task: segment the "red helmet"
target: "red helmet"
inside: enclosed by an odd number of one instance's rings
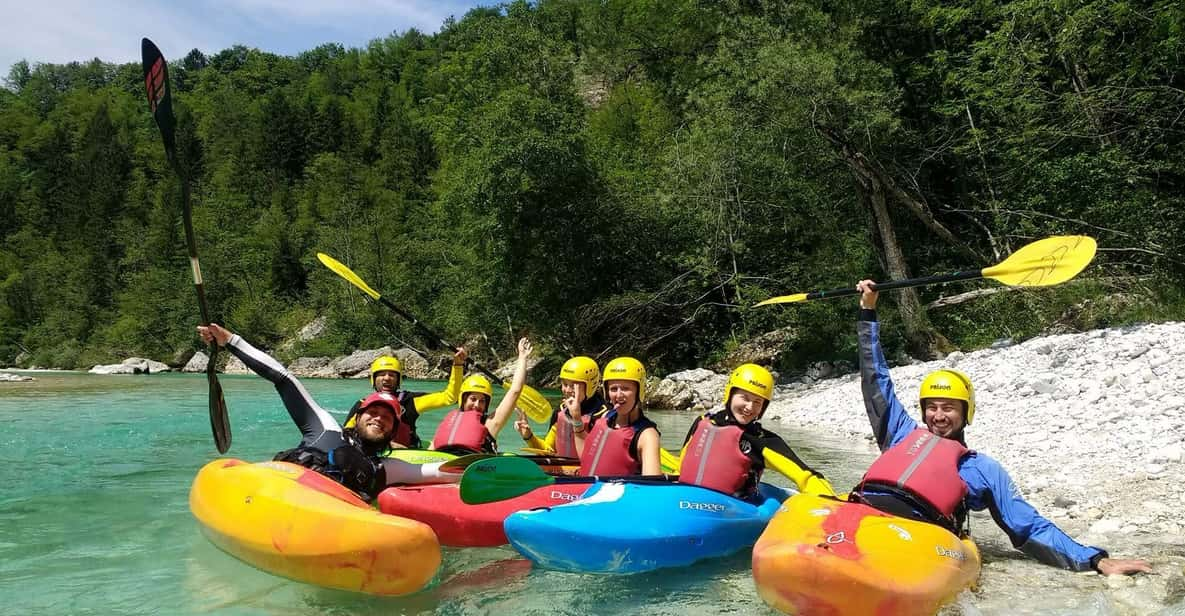
[[[359,407],[359,414],[366,409],[372,406],[378,405],[385,406],[392,412],[397,422],[401,415],[401,406],[396,396],[386,392],[375,392],[363,399]]]

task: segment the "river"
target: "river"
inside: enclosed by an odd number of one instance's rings
[[[187,495],[195,471],[216,456],[209,428],[204,375],[102,376],[63,372],[36,372],[36,382],[0,384],[0,495],[0,614],[242,614],[246,615],[349,614],[667,614],[684,616],[698,613],[773,614],[756,596],[747,553],[690,567],[623,577],[592,576],[534,570],[510,548],[444,549],[444,563],[433,586],[408,598],[386,599],[322,589],[267,575],[225,555],[204,539],[188,510]],[[1093,574],[1074,574],[1034,564],[1007,545],[988,517],[975,517],[972,530],[984,530],[985,567],[978,590],[965,593],[949,613],[968,616],[1027,614],[1058,615],[1183,614],[1181,572],[1110,581]],[[221,376],[235,438],[230,455],[250,461],[263,460],[296,443],[299,436],[268,382],[250,376]],[[848,443],[815,438],[810,448],[788,432],[784,435],[806,461],[824,470],[837,487],[852,485],[872,457]],[[305,384],[323,406],[343,412],[367,389],[365,381],[309,380]],[[687,413],[652,412],[668,448],[677,448],[691,420]],[[1185,556],[1178,536],[1146,549]],[[506,451],[521,446],[521,439],[508,427],[498,440]],[[420,433],[430,435],[443,412],[422,416]],[[432,391],[440,383],[410,384],[410,389]]]

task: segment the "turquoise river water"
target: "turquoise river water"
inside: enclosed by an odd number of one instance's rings
[[[407,598],[385,599],[317,588],[262,573],[219,551],[204,539],[187,508],[188,487],[197,469],[216,456],[209,428],[204,375],[105,376],[38,371],[32,383],[0,383],[0,562],[0,614],[91,615],[123,614],[366,615],[389,614],[773,614],[756,596],[747,553],[690,567],[625,577],[583,575],[534,570],[510,548],[445,549],[443,567],[430,588]],[[986,562],[980,588],[965,594],[949,612],[968,616],[995,614],[1182,614],[1181,537],[1148,546],[1149,551],[1169,554],[1155,564],[1172,571],[1117,585],[1098,576],[1061,572],[1023,560],[984,517],[976,527],[991,530],[981,542]],[[253,462],[296,444],[299,436],[270,385],[256,377],[222,376],[234,436],[230,455]],[[850,443],[824,442],[808,448],[783,429],[779,429],[808,462],[825,470],[837,486],[851,486],[872,457]],[[307,380],[306,385],[323,407],[344,411],[367,389],[364,381]],[[692,417],[685,413],[653,412],[668,449],[679,445]],[[522,440],[508,427],[499,440],[506,451],[518,447]],[[430,435],[443,413],[427,413],[419,432]],[[431,391],[440,384],[412,384],[411,389]]]

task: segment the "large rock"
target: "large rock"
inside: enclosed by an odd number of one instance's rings
[[[0,373],[0,382],[20,382],[35,381],[33,377],[25,375],[20,375],[8,373]]]
[[[13,363],[17,366],[22,366],[31,359],[31,355],[27,352],[21,351],[14,359]]]
[[[368,372],[370,364],[378,357],[384,355],[391,355],[395,352],[391,347],[385,346],[379,349],[363,350],[357,350],[347,356],[337,358],[328,366],[334,377],[341,377],[354,376],[361,372]]]
[[[89,372],[95,374],[151,374],[170,371],[170,369],[166,364],[148,359],[132,357],[125,360],[121,364],[98,365],[92,367]]]
[[[779,329],[764,333],[742,344],[738,348],[710,367],[714,370],[725,373],[744,363],[753,363],[766,366],[774,365],[779,355],[798,339],[797,330],[792,326],[787,326]]]
[[[254,374],[245,365],[243,362],[233,355],[229,355],[227,360],[221,371],[226,374],[241,375],[247,375]]]
[[[288,367],[289,372],[298,377],[311,377],[318,376],[328,367],[332,360],[330,357],[300,357],[293,361]]]
[[[207,355],[202,351],[196,351],[193,355],[181,370],[182,372],[189,373],[200,373],[206,371],[209,359]]]
[[[690,410],[703,411],[714,407],[718,404],[727,377],[705,369],[699,368],[673,373],[648,388],[647,406],[659,409]]]
[[[180,369],[187,365],[196,352],[191,348],[183,348],[176,351],[168,363],[169,367],[175,369]]]
[[[402,347],[394,351],[392,355],[400,361],[403,371],[403,377],[411,379],[443,379],[448,377],[447,374],[431,365],[415,351],[410,348]]]

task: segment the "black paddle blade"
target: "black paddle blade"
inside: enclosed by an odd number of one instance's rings
[[[170,154],[175,151],[175,121],[171,104],[171,91],[169,83],[167,64],[162,54],[152,41],[146,38],[142,38],[142,65],[147,98],[155,120],[160,130],[166,149]]]
[[[228,413],[222,389],[215,372],[216,346],[212,345],[210,356],[206,371],[209,387],[209,410],[211,426],[217,450],[221,454],[225,454],[230,448],[232,437]]]

